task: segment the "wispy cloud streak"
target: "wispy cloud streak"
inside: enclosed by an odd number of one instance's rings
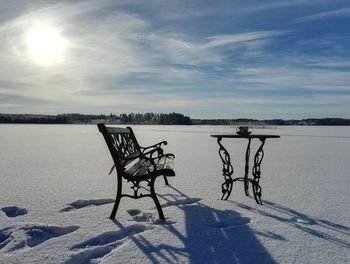
[[[350,17],[350,7],[345,7],[347,8],[344,8],[328,11],[318,13],[305,16],[294,19],[294,22],[297,23],[302,23],[309,22],[326,19],[337,18],[346,17]]]
[[[249,32],[237,34],[227,35],[218,35],[205,38],[209,40],[206,44],[202,45],[203,48],[210,48],[217,47],[230,44],[233,44],[258,40],[270,38],[280,36],[285,34],[288,32],[276,31],[258,31],[254,32]]]

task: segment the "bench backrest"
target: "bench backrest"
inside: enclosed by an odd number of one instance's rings
[[[131,128],[111,127],[107,127],[103,124],[98,124],[99,131],[102,133],[109,149],[115,164],[119,173],[124,170],[128,163],[128,158],[140,156],[141,152],[140,147],[137,141]]]

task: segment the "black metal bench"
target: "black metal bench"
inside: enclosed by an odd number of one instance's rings
[[[117,193],[113,209],[109,219],[114,219],[121,199],[123,197],[128,197],[136,199],[147,197],[151,197],[156,205],[160,219],[165,219],[161,206],[155,192],[154,187],[155,180],[159,176],[164,176],[165,184],[168,185],[167,176],[175,176],[173,165],[175,156],[170,153],[166,154],[165,155],[161,145],[167,145],[167,141],[163,141],[148,147],[141,147],[136,139],[132,129],[129,127],[125,128],[115,127],[107,127],[103,124],[98,124],[98,129],[103,135],[113,159],[117,174]],[[127,194],[122,192],[123,177],[126,181],[131,183],[132,194]],[[149,193],[145,194],[139,193],[140,188],[147,189],[140,185],[141,182],[145,182],[149,187]]]

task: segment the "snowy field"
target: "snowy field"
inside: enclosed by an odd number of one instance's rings
[[[162,178],[157,179],[156,188],[167,221],[157,221],[157,212],[151,199],[137,200],[122,198],[115,222],[109,219],[116,188],[116,177],[107,175],[112,163],[110,155],[102,136],[95,125],[0,125],[0,263],[198,263],[350,263],[350,127],[278,127],[266,129],[253,129],[253,133],[282,135],[280,139],[271,139],[266,141],[261,182],[264,206],[258,206],[253,198],[244,196],[243,183],[235,183],[233,192],[228,201],[220,201],[222,177],[217,142],[210,134],[221,133],[228,134],[234,132],[235,128],[219,126],[133,126],[136,135],[142,145],[149,145],[164,140],[169,141],[165,151],[175,153],[176,178],[169,178],[171,186],[165,186]],[[231,153],[236,176],[243,176],[246,139],[224,139],[223,143]],[[252,153],[258,145],[253,144]]]

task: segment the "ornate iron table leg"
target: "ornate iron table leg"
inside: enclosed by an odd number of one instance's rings
[[[265,143],[265,138],[259,138],[261,142],[261,144],[256,153],[254,159],[254,164],[252,172],[253,176],[253,179],[251,180],[254,196],[255,199],[258,204],[263,205],[261,198],[261,194],[262,190],[260,185],[259,183],[261,176],[261,168],[260,168],[264,155],[263,147]]]
[[[222,194],[223,192],[221,199],[226,201],[229,197],[232,191],[233,181],[231,176],[232,176],[234,171],[230,160],[230,156],[228,152],[223,146],[221,143],[222,138],[218,138],[217,141],[219,145],[219,155],[221,159],[223,164],[223,168],[222,170],[225,182],[222,185]]]
[[[245,192],[246,196],[249,196],[249,177],[248,179],[249,173],[249,166],[250,150],[251,138],[248,138],[248,143],[246,151],[245,162],[245,167],[244,184]]]

